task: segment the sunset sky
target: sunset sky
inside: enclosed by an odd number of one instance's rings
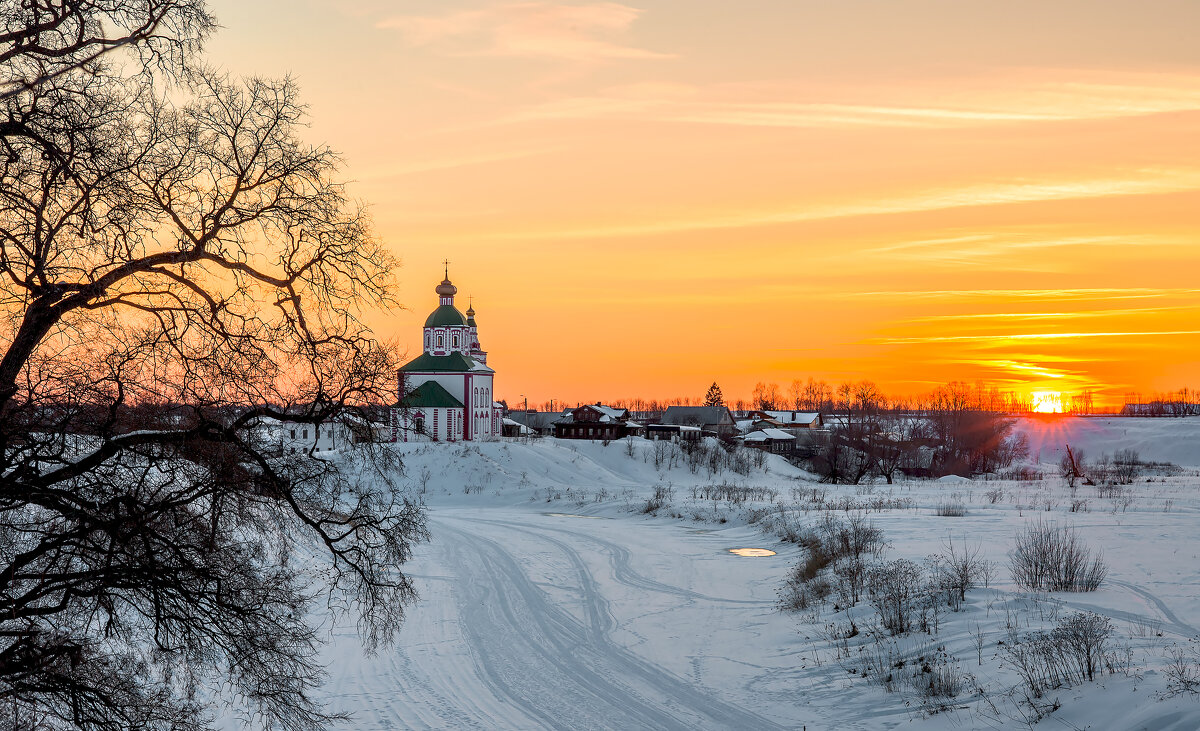
[[[484,346],[497,372],[497,394],[511,402],[700,395],[716,379],[731,399],[748,395],[756,382],[818,377],[832,382],[869,378],[891,393],[917,393],[950,380],[980,380],[1019,392],[1098,390],[1105,405],[1120,404],[1123,394],[1200,385],[1200,2],[1193,0],[1085,1],[649,0],[635,2],[214,0],[223,30],[209,42],[209,61],[236,73],[297,77],[312,114],[310,138],[342,150],[352,194],[370,203],[379,235],[402,260],[399,294],[407,309],[372,318],[379,336],[396,339],[415,356],[446,257],[464,309],[473,294]]]

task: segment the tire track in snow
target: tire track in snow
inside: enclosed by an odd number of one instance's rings
[[[462,624],[483,681],[498,695],[506,697],[532,719],[550,728],[644,728],[667,729],[717,728],[773,729],[782,727],[758,715],[714,698],[708,689],[695,686],[619,647],[608,636],[614,624],[606,603],[577,550],[560,543],[578,573],[587,620],[584,624],[553,602],[526,577],[515,559],[500,543],[434,519],[455,539],[456,547],[451,552],[463,585]]]
[[[1200,634],[1194,627],[1178,618],[1162,599],[1151,592],[1136,585],[1121,581],[1109,580],[1112,585],[1121,587],[1137,595],[1149,603],[1154,605],[1167,621],[1175,625],[1177,629],[1191,635]]]
[[[537,531],[549,531],[587,540],[601,547],[609,556],[614,578],[619,583],[631,588],[665,594],[687,599],[716,603],[770,607],[774,606],[774,601],[715,597],[657,581],[638,573],[631,567],[630,552],[619,545],[585,533],[547,526],[532,526],[504,521],[477,519],[465,519],[471,522],[485,523],[506,527],[525,534],[532,535],[562,546],[562,544],[540,535]]]

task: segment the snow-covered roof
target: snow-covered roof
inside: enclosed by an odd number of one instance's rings
[[[753,432],[745,436],[745,441],[749,441],[756,442],[772,440],[795,440],[796,437],[782,430],[772,428],[768,428]]]
[[[528,426],[505,416],[502,421],[505,426],[514,427],[518,427],[518,431],[521,433],[528,433],[532,431]]]
[[[784,424],[810,424],[820,419],[820,414],[816,412],[778,411],[764,411],[763,413],[771,417],[772,419]]]
[[[603,415],[602,422],[606,416],[609,420],[619,419],[627,410],[596,404],[589,406],[599,412]]]

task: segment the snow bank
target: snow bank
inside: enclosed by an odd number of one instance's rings
[[[1018,420],[1016,431],[1027,436],[1030,446],[1030,458],[1036,462],[1056,463],[1064,452],[1064,445],[1082,449],[1088,457],[1099,457],[1101,453],[1112,454],[1118,450],[1131,449],[1136,450],[1142,460],[1170,462],[1183,466],[1200,466],[1200,418],[1165,418],[1031,417]]]

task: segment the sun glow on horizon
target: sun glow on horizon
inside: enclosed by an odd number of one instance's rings
[[[1031,393],[1031,412],[1038,413],[1050,414],[1057,413],[1063,413],[1063,397],[1060,392],[1052,391],[1036,391]]]

